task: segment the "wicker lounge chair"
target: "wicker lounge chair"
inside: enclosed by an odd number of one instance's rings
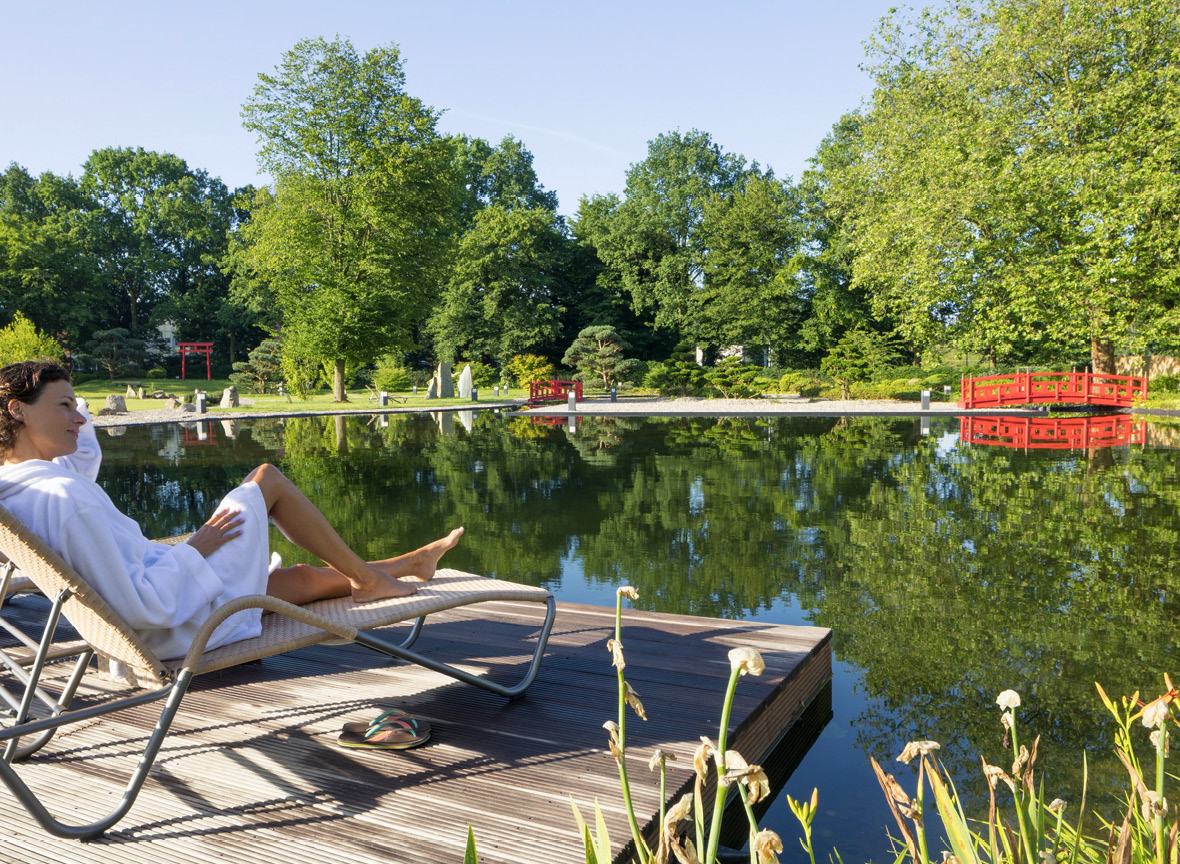
[[[83,839],[97,837],[114,825],[128,813],[161,747],[193,676],[331,640],[346,640],[425,667],[508,698],[519,698],[536,677],[555,615],[555,601],[548,590],[442,569],[414,595],[358,605],[348,597],[296,606],[270,596],[257,595],[240,598],[217,609],[200,629],[185,659],[157,659],[115,611],[74,570],[6,510],[0,506],[0,546],[12,561],[0,575],[0,598],[7,592],[15,567],[52,601],[42,637],[37,642],[0,617],[0,624],[25,647],[0,650],[0,662],[19,685],[15,693],[0,685],[0,698],[7,703],[13,717],[0,728],[0,743],[5,747],[0,764],[0,778],[45,830],[60,837]],[[45,746],[57,729],[155,701],[163,701],[161,715],[118,806],[103,819],[88,825],[67,825],[54,818],[11,766]],[[484,601],[527,601],[545,604],[546,610],[531,663],[519,683],[508,687],[410,651],[428,614]],[[125,679],[143,691],[71,711],[69,705],[94,655],[118,663]],[[231,614],[249,608],[264,608],[262,635],[205,652],[203,648],[215,628]],[[41,678],[48,662],[74,660],[73,669],[55,696]],[[414,620],[410,634],[397,645],[367,631]],[[83,641],[61,644],[52,641],[62,615],[76,628]]]

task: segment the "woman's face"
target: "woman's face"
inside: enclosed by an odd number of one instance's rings
[[[52,460],[57,457],[72,454],[77,450],[79,431],[86,421],[78,410],[75,395],[71,385],[65,381],[54,381],[45,386],[36,402],[30,404],[13,399],[6,408],[21,424],[14,447],[7,461],[18,462],[34,459]]]

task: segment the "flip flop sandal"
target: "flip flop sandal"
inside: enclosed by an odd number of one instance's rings
[[[345,724],[337,740],[338,746],[363,749],[380,749],[403,750],[421,745],[429,739],[431,732],[430,724],[397,710],[387,712],[368,724],[358,722]]]

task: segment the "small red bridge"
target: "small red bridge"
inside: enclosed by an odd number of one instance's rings
[[[528,401],[530,405],[553,401],[565,401],[572,391],[575,395],[575,401],[579,402],[583,401],[583,383],[579,381],[552,380],[534,382],[530,384],[530,393]]]
[[[1146,421],[1135,422],[1128,415],[1119,414],[1095,417],[1054,419],[990,416],[961,416],[960,441],[968,444],[1026,449],[1083,449],[1145,443]]]
[[[1146,398],[1148,385],[1145,377],[1069,372],[1019,372],[1004,375],[970,378],[962,378],[959,408],[986,408],[1039,403],[1051,403],[1130,407],[1136,402]]]

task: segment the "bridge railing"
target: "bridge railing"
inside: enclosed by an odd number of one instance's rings
[[[583,401],[583,382],[577,381],[554,380],[531,382],[530,387],[529,404],[535,404],[550,401],[562,401],[566,400],[570,392],[574,392],[576,401]]]
[[[1148,385],[1146,377],[1074,372],[1017,372],[1004,375],[962,378],[959,408],[984,408],[1036,403],[1056,403],[1130,407],[1137,401],[1146,398]]]
[[[1146,439],[1146,421],[1135,422],[1129,415],[1109,415],[1089,418],[1041,418],[986,416],[965,416],[960,418],[961,426],[960,439],[963,443],[1024,449],[1082,449],[1144,443]]]

